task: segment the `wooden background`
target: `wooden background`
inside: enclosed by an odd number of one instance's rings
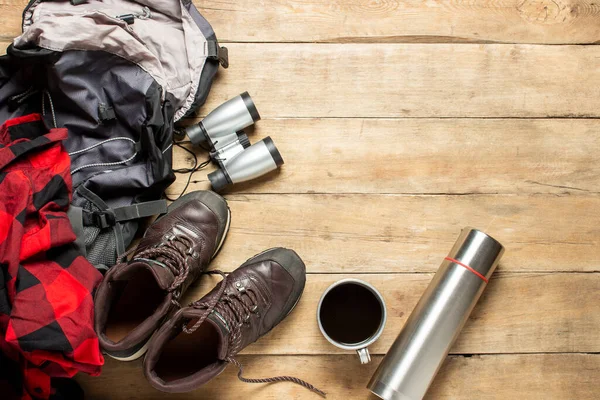
[[[462,227],[469,225],[486,231],[504,244],[507,253],[428,394],[428,399],[600,399],[600,143],[600,40],[600,4],[593,0],[218,0],[196,0],[196,5],[212,24],[220,40],[229,47],[231,68],[221,71],[202,113],[248,89],[262,116],[250,140],[272,135],[286,162],[282,170],[256,182],[238,187],[226,196],[234,213],[229,239],[212,266],[231,271],[248,257],[272,246],[292,247],[305,259],[309,273],[306,291],[296,311],[269,335],[245,350],[240,358],[249,377],[294,374],[328,391],[330,399],[376,399],[364,388],[382,355],[386,352]],[[382,338],[372,347],[373,364],[361,367],[354,355],[331,346],[319,334],[314,313],[320,294],[329,284],[344,277],[359,277],[377,286],[387,301],[389,321]],[[312,393],[289,383],[266,386],[238,383],[234,367],[197,392],[168,396],[154,390],[145,382],[139,362],[121,363],[108,359],[101,378],[79,377],[90,399],[317,399]],[[3,47],[20,31],[20,14],[26,0],[0,0],[0,41]],[[213,168],[195,174],[193,189],[208,189],[206,173]],[[189,297],[198,297],[217,281],[206,277]],[[178,150],[175,166],[188,166],[192,160]],[[169,192],[178,193],[184,185],[182,176]]]

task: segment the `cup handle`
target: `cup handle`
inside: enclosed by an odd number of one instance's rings
[[[370,354],[368,350],[368,348],[357,349],[357,353],[359,357],[361,364],[368,364],[371,360]]]

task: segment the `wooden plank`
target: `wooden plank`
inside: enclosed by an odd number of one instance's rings
[[[21,26],[22,18],[22,14],[25,7],[28,4],[29,0],[0,0],[0,15],[2,18],[0,25],[0,39],[10,40],[20,34],[22,30]],[[2,46],[3,49],[6,46]]]
[[[487,288],[451,351],[454,354],[570,352],[600,352],[600,339],[596,333],[600,330],[600,274],[571,273],[529,274],[500,273],[493,276]],[[275,329],[265,337],[246,349],[243,354],[346,354],[350,353],[331,345],[320,333],[316,319],[316,311],[321,294],[333,283],[343,278],[353,277],[369,282],[381,292],[387,303],[388,320],[382,336],[370,348],[371,354],[385,354],[397,336],[431,279],[433,274],[327,274],[309,274],[303,296],[296,309]],[[199,299],[220,280],[215,277],[205,277],[187,293],[184,303]]]
[[[506,0],[499,2],[487,0],[440,2],[425,2],[417,0],[376,2],[337,0],[293,0],[289,1],[267,0],[258,2],[249,0],[229,1],[195,0],[196,4],[202,14],[211,22],[222,42],[341,42],[438,43],[443,42],[466,43],[504,42],[509,43],[596,43],[600,34],[600,10],[592,3],[581,0]],[[0,37],[12,38],[20,32],[21,13],[28,0],[0,0],[0,15],[4,16],[0,30]]]
[[[6,54],[6,50],[9,45],[10,45],[11,41],[7,40],[0,40],[0,55],[4,55]]]
[[[440,399],[543,399],[548,400],[579,399],[597,399],[600,392],[598,377],[600,373],[600,355],[573,354],[502,355],[465,357],[459,356],[449,357],[437,376],[426,397],[427,400]],[[125,363],[107,358],[103,373],[100,377],[91,377],[81,374],[77,378],[90,400],[142,398],[146,400],[179,399],[217,399],[221,400],[272,399],[300,399],[315,400],[318,396],[299,386],[289,383],[282,383],[267,385],[241,383],[236,376],[236,368],[230,365],[223,374],[196,391],[177,395],[167,395],[152,388],[144,378],[140,361]],[[280,375],[293,375],[306,380],[327,392],[329,399],[376,399],[365,387],[381,359],[376,355],[370,365],[360,365],[355,355],[340,356],[240,356],[239,360],[245,367],[245,377],[266,377]]]
[[[402,45],[390,44],[229,44],[231,67],[219,75],[203,112],[213,109],[224,101],[247,89],[251,93],[263,117],[329,117],[370,118],[381,117],[595,117],[599,116],[600,102],[596,89],[600,84],[600,69],[595,67],[600,54],[600,46],[471,45],[433,44],[429,45],[407,44]]]
[[[600,84],[600,69],[595,67],[600,54],[599,46],[472,45],[432,44],[428,45],[408,44],[229,44],[231,67],[220,73],[206,107],[201,111],[211,110],[225,100],[247,89],[253,97],[263,117],[370,117],[595,117],[599,115],[600,101],[596,89]]]
[[[295,249],[304,259],[310,272],[344,273],[379,272],[435,272],[464,226],[473,226],[487,232],[506,245],[507,250],[498,270],[508,271],[598,271],[600,263],[599,222],[600,196],[516,196],[512,195],[436,196],[364,195],[227,195],[232,212],[232,224],[227,242],[213,266],[231,271],[245,259],[267,248],[281,246]]]
[[[228,1],[196,0],[200,12],[212,23],[220,40],[252,42],[320,42],[455,42],[459,43],[478,42],[543,43],[595,43],[600,36],[600,10],[593,2],[578,0],[513,0],[493,1],[489,0],[432,2],[417,0],[400,1],[328,0],[267,0],[258,2],[250,0]]]
[[[235,192],[306,193],[313,191],[321,193],[555,193],[585,194],[598,191],[600,179],[600,165],[596,162],[597,150],[600,146],[600,131],[596,120],[560,119],[397,119],[392,120],[360,119],[278,119],[259,121],[250,141],[255,142],[266,136],[271,136],[280,150],[286,162],[280,173],[270,175],[261,181],[235,187]],[[189,154],[175,146],[175,167],[191,167]],[[195,189],[206,189],[210,186],[205,176],[213,167],[194,175]],[[188,177],[181,177],[170,189],[170,193],[180,193]],[[205,159],[208,155],[197,147],[198,158]]]

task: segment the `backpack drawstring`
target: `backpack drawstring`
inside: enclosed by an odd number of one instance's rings
[[[182,197],[186,192],[191,182],[192,177],[194,173],[206,167],[211,162],[210,158],[200,163],[199,164],[197,155],[191,150],[182,145],[185,144],[192,143],[189,141],[176,141],[174,138],[171,147],[174,143],[174,145],[182,149],[191,155],[193,159],[193,167],[174,169],[173,170],[174,173],[183,174],[189,174],[186,184],[181,193],[175,198],[170,198],[165,192],[164,197],[170,201],[174,201]]]
[[[57,128],[57,121],[54,107],[51,95],[47,89],[44,89],[42,96],[42,115],[46,115],[45,103],[45,99],[47,95],[49,101],[50,107],[53,123],[54,128]]]
[[[83,169],[92,167],[105,166],[112,166],[124,164],[132,160],[137,156],[138,152],[136,150],[133,155],[124,160],[112,162],[100,163],[96,163],[86,164],[78,167],[71,170],[71,175]],[[123,140],[131,142],[135,149],[136,143],[133,139],[126,137],[115,137],[99,142],[80,150],[75,151],[68,153],[70,157],[71,156],[81,154],[112,141]]]

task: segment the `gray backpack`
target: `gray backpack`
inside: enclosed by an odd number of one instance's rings
[[[0,58],[0,121],[31,113],[42,113],[47,126],[68,127],[69,137],[64,144],[72,160],[73,197],[70,209],[71,222],[78,237],[77,244],[89,260],[101,270],[112,266],[134,238],[141,218],[166,212],[166,202],[161,198],[165,190],[174,180],[172,165],[173,126],[175,122],[192,114],[204,103],[219,65],[228,66],[227,49],[220,47],[212,28],[189,0],[32,0],[23,13],[23,32],[7,50],[7,55]]]

